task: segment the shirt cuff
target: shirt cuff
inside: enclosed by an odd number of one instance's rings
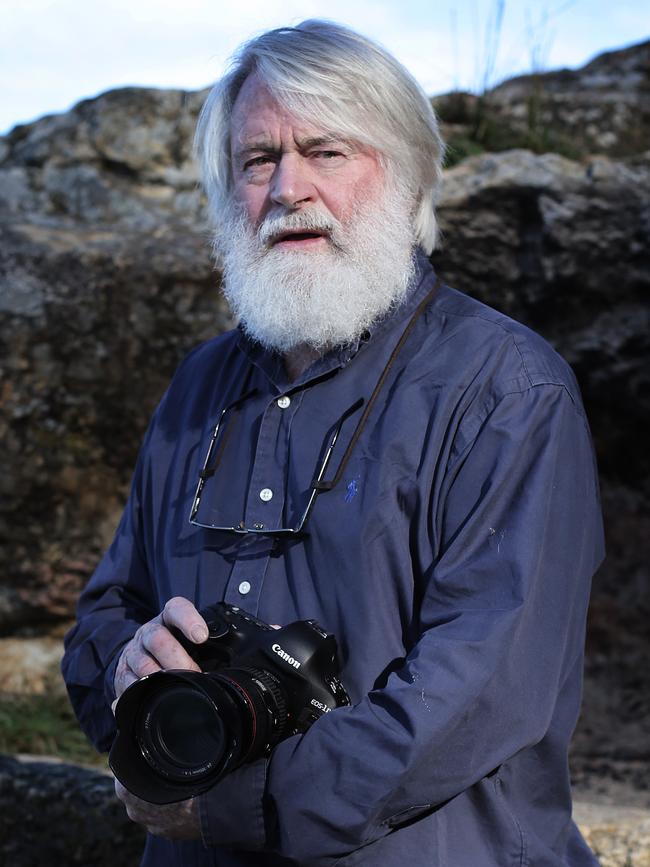
[[[119,645],[105,671],[104,678],[104,694],[109,710],[116,698],[115,687],[115,675],[117,666],[123,650],[130,638],[127,638]]]
[[[252,851],[260,851],[266,846],[266,832],[263,802],[266,783],[268,760],[260,759],[252,763],[244,765],[226,776],[207,792],[198,797],[198,801],[202,840],[205,846],[215,846]]]

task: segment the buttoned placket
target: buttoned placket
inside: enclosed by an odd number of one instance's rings
[[[304,390],[293,395],[276,395],[268,402],[261,421],[247,496],[244,521],[247,526],[259,529],[280,527],[293,517],[284,515],[291,423],[301,404]],[[267,537],[252,537],[242,537],[241,552],[233,566],[224,597],[226,602],[240,607],[252,614],[257,614],[260,598],[273,544]]]

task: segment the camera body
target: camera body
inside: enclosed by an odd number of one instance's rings
[[[351,702],[340,681],[336,639],[312,620],[297,621],[277,630],[236,607],[220,602],[200,612],[208,625],[209,638],[199,645],[189,641],[177,630],[171,631],[203,671],[158,671],[133,683],[120,698],[115,709],[118,732],[109,755],[109,763],[116,777],[130,792],[151,803],[172,803],[202,793],[238,766],[269,754],[278,741],[305,731],[320,717]]]
[[[339,679],[338,651],[336,639],[325,631],[313,620],[297,621],[277,630],[237,607],[225,603],[219,603],[201,612],[207,624],[209,632],[207,641],[201,644],[193,643],[177,630],[171,631],[205,673],[226,667],[253,667],[272,672],[284,682],[288,700],[287,736],[305,731],[319,717],[335,708],[349,703],[349,699]]]

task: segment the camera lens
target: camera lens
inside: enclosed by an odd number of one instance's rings
[[[189,672],[160,672],[147,683],[142,681],[143,689],[135,721],[134,733],[142,757],[153,772],[173,785],[215,778],[272,745],[282,733],[286,719],[284,695],[275,677],[256,669],[241,669],[209,674]]]
[[[159,672],[156,676],[155,689],[144,689],[135,718],[134,735],[142,756],[152,771],[174,784],[200,780],[220,772],[238,758],[241,750],[247,748],[250,738],[242,712],[241,703],[222,685],[205,675],[192,672],[181,673]]]
[[[203,693],[188,686],[174,688],[158,695],[149,708],[144,727],[145,738],[148,742],[148,752],[153,752],[178,768],[182,774],[188,770],[202,769],[208,764],[212,766],[221,759],[225,747],[223,726],[214,703]]]

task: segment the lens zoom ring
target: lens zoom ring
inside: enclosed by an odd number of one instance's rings
[[[264,690],[271,694],[273,701],[273,711],[276,718],[276,722],[273,733],[273,743],[277,743],[283,736],[287,721],[287,707],[285,694],[274,677],[264,670],[255,668],[248,668],[248,674],[263,686]],[[265,704],[270,704],[265,696]]]

